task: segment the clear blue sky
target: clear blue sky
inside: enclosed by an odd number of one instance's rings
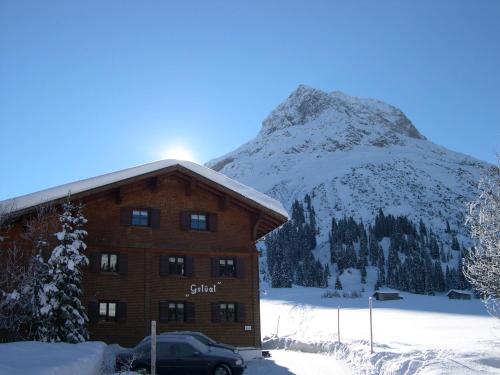
[[[232,150],[256,135],[265,116],[301,83],[329,91],[340,90],[353,95],[379,98],[401,108],[425,136],[442,146],[493,162],[500,143],[500,1],[245,1],[59,1],[1,0],[0,5],[0,182],[0,200],[63,183],[160,159],[170,147],[181,146],[191,151],[196,161],[203,162]]]

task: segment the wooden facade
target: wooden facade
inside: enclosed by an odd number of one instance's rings
[[[149,333],[151,319],[158,322],[158,332],[183,330],[200,331],[220,341],[235,345],[260,347],[260,319],[258,254],[255,245],[257,239],[285,222],[285,217],[178,165],[97,188],[72,196],[72,200],[84,202],[88,236],[86,253],[91,263],[84,271],[84,303],[88,310],[91,340],[100,340],[127,346],[134,345]],[[29,209],[19,213],[18,226],[22,225],[23,218],[30,214]]]

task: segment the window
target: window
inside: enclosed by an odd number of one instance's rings
[[[174,344],[165,342],[159,342],[161,343],[157,343],[157,358],[163,359],[168,358],[174,357]],[[149,357],[150,353],[150,345],[149,342],[146,348]]]
[[[102,321],[116,321],[117,319],[117,303],[115,302],[99,302],[99,320]]]
[[[177,343],[173,344],[174,353],[177,358],[185,358],[189,359],[193,357],[193,355],[197,350],[192,346],[188,344],[180,343]]]
[[[114,253],[102,253],[101,255],[100,270],[102,272],[118,272],[118,254]]]
[[[220,320],[223,322],[236,322],[236,312],[235,303],[220,303],[219,306]]]
[[[191,214],[190,224],[192,230],[205,231],[209,230],[208,229],[207,220],[207,215],[205,214]]]
[[[169,302],[168,305],[168,321],[175,321],[184,322],[185,320],[185,315],[184,302]]]
[[[184,276],[185,274],[185,261],[184,257],[169,256],[169,274],[172,275],[180,275]]]
[[[219,259],[219,275],[223,277],[236,277],[236,274],[235,259]]]
[[[149,212],[148,210],[134,209],[132,211],[132,217],[131,224],[135,226],[149,226]]]

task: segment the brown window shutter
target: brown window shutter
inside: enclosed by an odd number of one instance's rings
[[[185,305],[185,321],[189,323],[194,322],[195,322],[195,307],[194,303],[190,302],[186,302]]]
[[[190,229],[190,212],[188,211],[181,211],[180,214],[180,228],[185,231]]]
[[[213,213],[209,213],[211,214],[208,214],[208,227],[209,231],[213,232],[217,232],[218,228],[218,215]]]
[[[120,253],[118,256],[118,262],[119,262],[118,266],[118,270],[119,274],[123,275],[127,275],[128,273],[128,254],[124,253]]]
[[[158,209],[150,209],[150,226],[153,228],[159,228],[160,226],[160,210]]]
[[[169,272],[169,259],[168,255],[160,255],[159,268],[161,269],[159,270],[160,276],[167,276]]]
[[[90,255],[90,272],[95,273],[99,273],[101,269],[101,254],[98,252],[92,252]]]
[[[212,264],[211,271],[212,277],[219,277],[220,275],[219,270],[220,272],[219,263],[219,258],[212,258]]]
[[[190,277],[194,276],[194,258],[191,256],[186,256],[185,259],[185,276]]]
[[[124,323],[126,322],[127,314],[127,302],[125,302],[121,301],[117,303],[117,321],[120,323]]]
[[[159,302],[159,321],[162,322],[167,322],[168,320],[168,302]]]
[[[99,306],[98,302],[94,300],[95,301],[90,301],[88,304],[88,313],[89,323],[93,324],[98,322],[99,316]]]
[[[220,314],[219,303],[217,302],[211,304],[212,316],[212,322],[216,323],[221,321]]]
[[[245,277],[244,267],[245,265],[245,259],[240,257],[238,258],[236,258],[236,277],[242,279]]]
[[[246,319],[246,317],[245,304],[241,303],[239,303],[237,304],[237,308],[236,315],[237,313],[236,319],[237,317],[237,322],[244,323]]]
[[[128,207],[123,207],[121,208],[120,209],[120,224],[123,226],[129,226],[131,225],[132,213],[132,209]]]

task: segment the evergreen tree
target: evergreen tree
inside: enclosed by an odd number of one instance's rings
[[[451,249],[456,251],[460,251],[460,247],[457,237],[454,235],[453,234],[452,240]]]
[[[88,264],[88,259],[83,253],[86,247],[84,240],[87,234],[83,227],[87,221],[83,215],[82,206],[67,201],[62,205],[63,211],[58,217],[61,224],[61,231],[55,234],[59,244],[54,249],[48,261],[49,269],[48,282],[44,287],[45,294],[42,299],[41,313],[45,315],[51,323],[47,330],[46,335],[42,340],[52,342],[62,342],[75,343],[84,341],[88,339],[88,332],[86,326],[88,319],[84,308],[80,300],[83,293],[81,267]]]
[[[437,260],[434,264],[434,286],[435,290],[440,292],[444,292],[446,287],[445,282],[444,275],[442,269],[441,263]]]
[[[432,259],[438,259],[439,257],[439,245],[435,236],[431,230],[430,235],[430,240],[429,244],[430,250],[430,255]]]
[[[335,289],[337,290],[341,290],[343,289],[342,284],[340,280],[338,275],[337,275],[335,283]]]
[[[30,275],[28,283],[24,289],[24,293],[29,296],[31,309],[30,314],[30,329],[29,336],[32,340],[39,341],[47,341],[46,339],[52,328],[51,325],[52,323],[50,317],[46,314],[44,314],[46,297],[45,287],[49,282],[49,265],[45,262],[40,246],[38,253],[31,258],[29,266],[29,271]]]
[[[363,265],[360,271],[361,275],[361,282],[362,284],[366,284],[366,278],[367,274],[366,267]]]
[[[328,286],[328,282],[330,275],[331,277],[330,269],[328,264],[326,264],[324,268],[323,275],[323,287],[327,288]]]

